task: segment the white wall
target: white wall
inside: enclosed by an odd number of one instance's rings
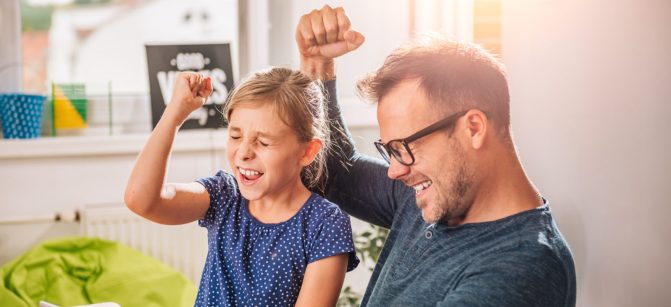
[[[671,283],[671,264],[669,260],[671,229],[667,220],[671,215],[671,139],[668,135],[671,127],[671,2],[664,0],[635,1],[631,0],[554,1],[548,0],[503,1],[503,57],[509,71],[515,139],[528,173],[547,198],[574,253],[578,277],[578,306],[667,306],[671,304],[668,288]]]

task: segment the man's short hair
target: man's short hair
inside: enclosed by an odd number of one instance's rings
[[[361,79],[356,86],[360,96],[373,102],[377,102],[399,83],[406,80],[417,79],[430,100],[438,105],[443,112],[452,113],[475,108],[485,112],[499,132],[506,139],[509,135],[510,118],[509,95],[506,75],[503,65],[491,54],[475,44],[457,42],[434,36],[423,36],[399,47],[390,54],[379,69]]]

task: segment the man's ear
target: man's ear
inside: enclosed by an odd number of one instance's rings
[[[301,165],[304,167],[312,163],[317,155],[321,149],[323,145],[321,140],[316,138],[315,138],[311,140],[310,140],[305,148],[303,155],[300,161]]]
[[[464,116],[466,125],[465,133],[470,145],[474,149],[479,149],[483,146],[488,132],[489,124],[487,117],[485,113],[481,111],[476,109],[472,109],[467,112]]]

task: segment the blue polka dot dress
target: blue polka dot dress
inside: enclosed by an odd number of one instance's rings
[[[252,217],[247,208],[247,200],[241,196],[235,178],[227,172],[219,171],[215,176],[197,179],[209,192],[211,201],[210,206],[204,218],[198,224],[208,229],[208,252],[195,305],[200,306],[294,306],[298,296],[307,265],[320,259],[339,254],[348,254],[348,271],[353,270],[359,263],[354,250],[350,218],[335,205],[316,194],[312,194],[303,206],[294,216],[285,222],[274,224],[265,224]]]

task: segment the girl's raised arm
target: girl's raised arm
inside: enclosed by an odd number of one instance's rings
[[[137,214],[155,222],[163,224],[182,224],[191,222],[204,217],[210,202],[209,195],[206,189],[198,183],[165,183],[166,171],[171,150],[177,131],[191,112],[201,107],[212,92],[212,85],[210,77],[203,77],[196,73],[180,73],[176,77],[172,98],[163,115],[154,129],[135,163],[125,191],[124,200],[129,209]]]

